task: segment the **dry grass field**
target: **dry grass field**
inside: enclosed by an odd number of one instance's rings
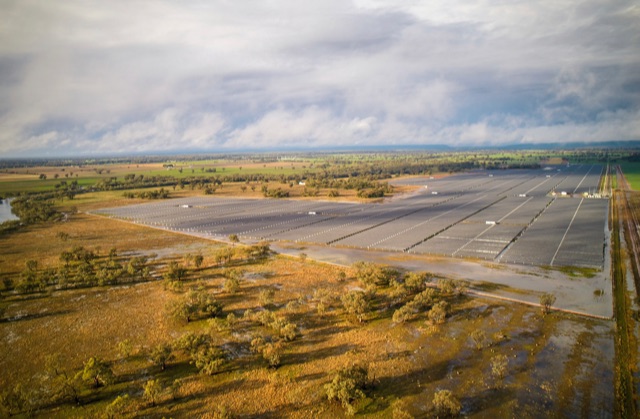
[[[237,293],[227,292],[223,286],[228,267],[218,266],[215,256],[222,244],[80,213],[61,223],[29,227],[0,238],[0,276],[19,278],[27,260],[36,259],[40,268],[58,265],[61,251],[80,245],[104,255],[114,246],[121,257],[156,254],[151,261],[151,278],[145,282],[24,294],[3,291],[0,303],[4,313],[0,322],[0,391],[5,397],[19,385],[34,405],[20,408],[20,416],[57,417],[342,417],[347,413],[337,402],[328,402],[324,387],[339,369],[357,363],[368,367],[367,396],[352,402],[357,415],[367,417],[434,417],[434,393],[447,389],[459,400],[462,414],[471,417],[610,416],[613,408],[613,348],[611,323],[554,313],[545,316],[532,307],[468,297],[463,294],[446,294],[443,298],[451,305],[445,322],[435,326],[427,320],[426,310],[418,310],[408,322],[397,323],[391,318],[400,305],[392,287],[379,287],[370,301],[370,310],[364,323],[345,313],[340,296],[363,287],[353,270],[280,255],[252,262],[237,259],[232,268],[242,270]],[[222,314],[216,319],[175,320],[168,315],[167,306],[185,297],[185,292],[172,291],[161,278],[169,261],[185,262],[187,254],[204,256],[201,268],[189,264],[184,289],[197,285],[222,303]],[[58,354],[63,371],[78,372],[91,356],[105,360],[115,375],[110,384],[94,389],[88,385],[79,387],[79,404],[69,399],[47,400],[46,356]],[[149,360],[149,352],[160,343],[173,343],[187,332],[202,333],[226,355],[223,364],[211,375],[201,373],[185,352],[175,349],[164,370]],[[266,311],[297,326],[295,340],[280,343],[280,366],[271,369],[263,357],[251,351],[251,341],[258,336],[277,343],[279,333],[255,320]],[[86,195],[75,203],[81,210],[132,202]],[[144,387],[150,380],[159,380],[155,399],[145,398]],[[499,356],[507,360],[502,374],[492,373],[492,362]],[[128,340],[131,352],[124,357],[117,344]],[[117,412],[112,404],[119,395],[128,397]],[[236,321],[226,321],[231,312]],[[60,231],[69,235],[64,241]]]

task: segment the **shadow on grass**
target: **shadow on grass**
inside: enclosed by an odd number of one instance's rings
[[[299,342],[300,345],[314,345],[324,341],[334,336],[350,331],[359,326],[344,323],[346,324],[337,324],[329,322],[308,320],[305,325],[305,329],[309,332],[303,335]]]
[[[289,353],[284,356],[284,361],[288,365],[304,364],[312,360],[319,360],[335,356],[342,355],[357,348],[357,345],[351,344],[343,344],[302,353]]]
[[[249,419],[279,418],[283,417],[283,412],[291,411],[294,407],[294,405],[289,403],[285,405],[280,406],[276,409],[265,412],[258,413],[249,415],[244,415],[241,417]]]
[[[479,291],[484,292],[493,292],[509,288],[508,286],[496,283],[486,282],[474,282],[470,287],[470,289]]]
[[[456,308],[452,309],[448,316],[451,319],[459,320],[464,319],[478,319],[490,317],[494,312],[494,310],[502,308],[503,306],[495,304],[490,304],[478,307],[462,308]]]
[[[363,413],[372,414],[378,413],[385,410],[390,407],[391,401],[397,399],[422,393],[423,389],[421,383],[427,384],[428,383],[441,380],[447,377],[449,366],[449,361],[441,361],[427,367],[398,376],[373,377],[373,388],[370,394],[377,402],[367,407]]]
[[[325,373],[314,373],[310,374],[307,374],[300,376],[296,378],[296,382],[300,383],[310,381],[314,381],[318,379],[326,377],[328,375]]]
[[[50,311],[41,313],[27,314],[22,316],[16,317],[12,317],[0,319],[0,323],[12,323],[16,322],[33,320],[48,317],[61,315],[68,314],[74,312],[71,310],[58,310],[56,311]]]
[[[460,401],[462,405],[462,415],[478,414],[489,407],[493,409],[498,407],[516,398],[516,393],[513,389],[502,387],[486,389],[477,394],[469,397],[462,397]]]
[[[202,409],[204,405],[204,403],[200,401],[192,402],[185,406],[180,398],[176,400],[171,400],[164,402],[158,403],[156,407],[163,407],[167,409],[170,417],[183,417],[185,418],[192,417],[194,411],[198,411]],[[156,411],[155,407],[148,406],[146,409],[137,411],[135,417],[149,417],[153,418],[158,417],[166,417],[164,414],[160,416],[160,412]]]

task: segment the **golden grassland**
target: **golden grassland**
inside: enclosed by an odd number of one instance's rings
[[[357,403],[358,416],[393,417],[394,411],[417,417],[433,416],[433,393],[448,388],[461,400],[464,415],[481,417],[602,416],[612,409],[612,323],[554,313],[544,316],[530,307],[458,295],[447,297],[452,308],[445,324],[434,327],[427,322],[425,313],[416,313],[416,319],[400,325],[391,320],[394,309],[389,289],[379,289],[373,301],[373,310],[364,324],[349,318],[338,301],[341,295],[362,285],[352,277],[352,270],[283,256],[237,266],[245,271],[239,291],[233,295],[222,290],[224,268],[215,265],[214,254],[223,244],[85,214],[75,214],[66,222],[43,226],[31,226],[0,238],[0,276],[16,276],[22,271],[26,260],[37,259],[41,267],[56,266],[60,252],[78,244],[104,253],[114,246],[120,254],[157,254],[151,274],[159,279],[169,260],[183,260],[186,254],[203,254],[204,262],[200,269],[191,266],[186,286],[199,283],[223,303],[223,316],[233,313],[239,320],[231,329],[222,321],[199,320],[185,323],[170,319],[166,311],[167,304],[183,295],[166,289],[163,279],[134,284],[56,291],[43,294],[18,295],[6,293],[0,303],[6,311],[0,325],[0,391],[19,383],[28,388],[38,388],[43,376],[45,355],[58,353],[68,369],[78,371],[89,357],[97,356],[109,361],[116,376],[114,383],[96,390],[83,389],[80,407],[70,402],[45,405],[32,414],[41,417],[103,417],[106,408],[118,395],[129,394],[130,401],[123,414],[128,417],[216,417],[222,409],[239,417],[340,417],[346,414],[338,404],[327,402],[323,386],[331,380],[336,370],[355,362],[368,366],[371,383],[365,399]],[[200,374],[185,355],[178,354],[164,372],[148,360],[148,350],[159,343],[172,342],[187,331],[209,333],[213,341],[227,350],[229,358],[220,372],[211,376]],[[280,368],[268,368],[264,359],[248,351],[251,338],[272,332],[242,316],[247,309],[260,310],[267,308],[297,325],[300,335],[284,347]],[[142,386],[150,379],[159,379],[165,389],[179,381],[179,389],[171,393],[164,391],[155,407],[142,397]],[[130,203],[103,195],[96,198],[85,195],[87,202],[74,202],[82,209]],[[497,355],[508,356],[507,374],[502,381],[492,377],[490,362]],[[325,311],[320,314],[314,292],[324,288],[329,296]],[[477,350],[470,336],[474,330],[483,330],[487,338],[483,349]],[[127,338],[135,349],[129,357],[123,359],[115,346]],[[274,300],[264,307],[259,297],[261,290],[275,290]],[[70,235],[66,241],[59,238],[59,231]],[[347,280],[340,280],[339,271],[347,272]]]

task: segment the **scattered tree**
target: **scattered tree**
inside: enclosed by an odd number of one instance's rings
[[[363,322],[366,318],[369,308],[369,304],[365,296],[364,292],[360,291],[351,291],[341,296],[341,301],[346,312],[351,315],[355,316],[359,322]]]
[[[216,262],[216,264],[220,265],[225,264],[229,264],[232,260],[235,253],[234,249],[230,247],[225,247],[220,249],[215,253],[214,258]]]
[[[133,345],[129,339],[124,339],[126,340],[119,341],[117,345],[117,350],[121,358],[124,359],[128,358],[131,354],[133,349]]]
[[[435,325],[444,323],[446,319],[447,314],[449,305],[446,301],[442,300],[433,306],[429,312],[428,312],[427,316],[430,322]]]
[[[168,304],[167,309],[170,316],[178,320],[189,322],[196,317],[203,316],[211,318],[219,316],[222,312],[222,304],[216,300],[215,296],[201,288],[196,288],[187,292],[183,299],[173,301]]]
[[[470,335],[476,347],[476,349],[481,350],[486,346],[487,340],[486,334],[483,330],[479,329],[475,329]]]
[[[197,269],[198,267],[198,269],[202,266],[204,259],[203,255],[199,254],[194,257],[194,262]]]
[[[240,288],[240,279],[244,273],[240,270],[236,269],[225,269],[222,275],[226,278],[223,284],[223,288],[225,292],[232,294],[236,293]]]
[[[109,419],[123,418],[130,402],[128,394],[118,396],[105,408],[105,416]]]
[[[440,390],[435,393],[433,402],[436,414],[439,417],[447,417],[458,416],[461,410],[461,405],[459,401],[453,394],[450,390]]]
[[[541,304],[543,314],[549,314],[551,310],[552,305],[556,302],[556,297],[554,294],[550,293],[545,293],[540,296],[540,306]]]
[[[395,311],[392,317],[392,321],[396,323],[404,323],[414,319],[416,315],[415,304],[408,303],[396,310]]]
[[[270,368],[277,368],[280,366],[281,362],[282,345],[278,342],[273,343],[268,343],[263,347],[262,352],[263,357],[268,363]]]
[[[416,293],[424,290],[428,277],[426,273],[411,272],[406,274],[404,278],[404,284],[407,289],[412,293]]]
[[[251,349],[253,353],[261,354],[264,360],[266,360],[270,368],[276,368],[281,365],[282,342],[267,342],[264,338],[260,337],[255,337],[251,342]]]
[[[188,271],[185,267],[179,264],[175,260],[169,263],[167,270],[164,275],[165,279],[175,281],[183,281],[186,277]]]
[[[63,400],[71,400],[79,405],[80,403],[80,393],[83,385],[82,380],[82,370],[75,373],[70,373],[63,369],[59,353],[56,353],[45,356],[45,375],[49,384],[48,390],[52,401]]]
[[[392,416],[393,419],[414,419],[413,415],[407,411],[407,409],[405,405],[401,400],[397,400],[393,405]]]
[[[149,358],[152,363],[160,367],[163,372],[166,369],[167,363],[174,358],[173,351],[171,345],[167,343],[162,343],[155,346],[151,351],[149,355]]]
[[[192,361],[201,373],[208,375],[213,375],[219,371],[225,360],[225,355],[223,351],[217,347],[209,343],[209,344],[199,346],[198,350],[192,353]]]
[[[146,382],[143,387],[144,393],[144,397],[147,401],[151,403],[152,406],[156,406],[156,404],[160,398],[163,391],[162,385],[159,380],[153,380],[153,379]]]
[[[279,328],[279,333],[281,338],[285,341],[294,341],[297,336],[298,332],[296,324],[292,323],[286,323],[285,325]]]
[[[325,389],[327,397],[330,401],[335,400],[341,403],[342,407],[346,409],[348,414],[355,414],[355,409],[353,404],[356,400],[366,398],[365,392],[368,381],[368,368],[356,364],[351,366],[341,369],[334,377],[331,383],[325,384]]]
[[[86,382],[92,382],[94,388],[110,384],[115,376],[107,362],[95,357],[90,357],[84,364],[84,368],[82,372],[82,379]]]
[[[446,279],[440,279],[438,282],[438,287],[440,290],[442,294],[447,295],[452,294],[455,290],[455,283],[452,279],[448,279],[444,278]]]
[[[360,261],[353,264],[353,267],[356,271],[356,278],[365,285],[388,286],[391,280],[397,278],[399,274],[398,271],[388,266],[376,264],[371,262]]]
[[[210,336],[204,333],[196,334],[192,332],[188,332],[183,335],[175,341],[175,347],[183,351],[192,356],[202,348],[210,344]]]
[[[264,289],[260,291],[259,296],[259,300],[260,304],[264,307],[267,306],[272,303],[275,295],[275,291],[273,289],[269,288],[268,289]]]
[[[167,306],[167,311],[170,316],[175,319],[181,321],[185,321],[189,323],[193,317],[195,313],[194,308],[187,300],[178,300],[170,302]]]
[[[9,413],[9,416],[20,413],[28,409],[31,397],[30,396],[20,383],[19,383],[0,393],[0,406]]]

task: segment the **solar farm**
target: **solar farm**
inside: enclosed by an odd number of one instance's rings
[[[331,246],[479,259],[503,263],[548,266],[576,266],[602,269],[603,265],[608,201],[597,194],[603,168],[600,164],[556,167],[538,170],[484,171],[439,178],[422,177],[403,180],[395,183],[418,186],[417,192],[379,204],[368,204],[301,200],[192,197],[99,210],[101,214],[154,227],[207,236],[225,240],[233,234],[246,241],[270,240],[325,244]]]

